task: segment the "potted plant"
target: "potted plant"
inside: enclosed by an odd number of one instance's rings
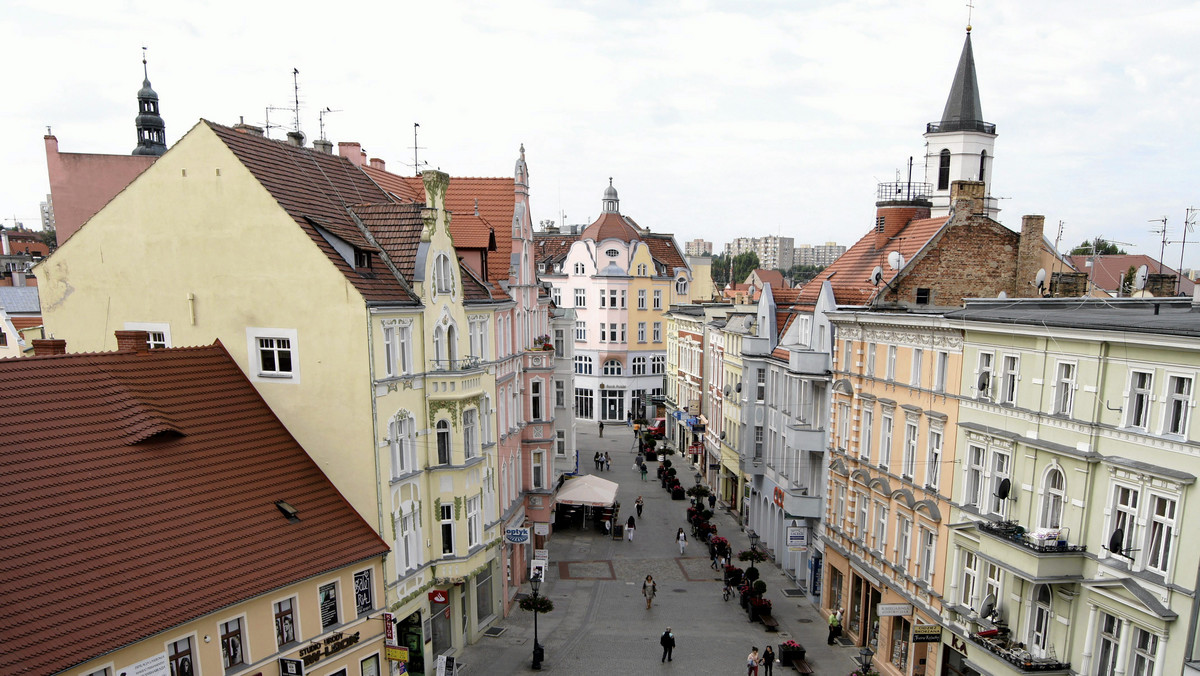
[[[709,487],[699,484],[697,484],[687,489],[687,496],[695,498],[702,498],[707,497],[710,493]]]
[[[767,586],[765,582],[761,580],[755,580],[752,584],[752,590],[755,597],[761,598],[765,593]]]
[[[541,613],[553,612],[554,606],[552,600],[545,596],[526,596],[520,600],[518,604],[521,609],[527,611]]]
[[[745,577],[747,580],[754,581],[759,579],[760,575],[759,571],[756,567],[752,566],[745,571]]]
[[[685,500],[685,492],[683,488],[682,488],[677,481],[673,486],[671,490],[671,495],[673,500]]]
[[[790,666],[795,662],[801,662],[805,660],[806,654],[806,649],[800,644],[793,640],[788,640],[778,646],[778,658],[783,666]]]
[[[772,605],[771,601],[758,597],[752,597],[749,602],[749,609],[750,621],[756,621],[760,619],[762,615],[770,615],[772,610]]]
[[[741,584],[743,577],[743,570],[733,565],[726,565],[724,571],[725,580],[727,585],[735,587]]]

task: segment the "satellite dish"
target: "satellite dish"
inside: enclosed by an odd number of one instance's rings
[[[1144,289],[1148,274],[1148,266],[1143,264],[1137,269],[1133,283],[1133,289],[1140,290]]]
[[[979,375],[977,382],[977,391],[981,394],[986,394],[989,388],[990,382],[990,372],[984,372]]]
[[[730,395],[731,391],[731,386],[727,384],[724,388],[723,392],[724,396],[728,397]]]
[[[893,251],[888,254],[887,262],[892,269],[898,270],[904,266],[904,257],[897,251]]]
[[[742,385],[739,381],[736,385],[736,392],[740,393],[742,390]]]
[[[980,611],[980,617],[987,618],[991,617],[995,613],[996,607],[996,597],[990,593],[984,598]]]
[[[1110,537],[1107,549],[1111,552],[1118,554],[1122,554],[1124,539],[1124,530],[1121,528],[1117,528]]]
[[[999,483],[995,497],[1001,500],[1007,499],[1011,490],[1011,483],[1009,479],[1005,478]]]
[[[1007,299],[1007,295],[1006,291],[1000,291],[998,295],[998,298],[1003,299]]]
[[[1043,268],[1038,271],[1035,278],[1034,284],[1037,288],[1039,292],[1044,291],[1045,286],[1045,282],[1047,274],[1045,269]]]
[[[723,430],[720,434],[720,439],[724,440],[726,437],[726,432]]]
[[[875,267],[871,274],[871,283],[874,285],[878,285],[882,280],[883,275],[883,271],[881,266],[875,266]]]

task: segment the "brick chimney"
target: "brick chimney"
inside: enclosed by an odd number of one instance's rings
[[[322,153],[331,155],[332,153],[333,146],[332,142],[326,139],[313,140],[313,148]]]
[[[962,180],[952,182],[950,193],[950,202],[956,213],[961,214],[965,211],[965,215],[982,215],[986,213],[985,203],[986,191],[985,183],[978,181],[969,181]],[[966,204],[959,204],[965,200]]]
[[[115,333],[118,351],[133,351],[139,353],[145,353],[149,351],[148,343],[149,333],[143,330],[117,330]]]
[[[338,154],[350,160],[355,166],[364,166],[367,162],[367,155],[361,148],[361,144],[357,142],[338,142]]]
[[[370,167],[383,171],[385,170],[385,160],[378,158],[370,158],[369,163]]]
[[[33,339],[32,342],[35,356],[61,355],[66,353],[66,341],[61,339]]]
[[[905,202],[876,202],[877,211],[874,235],[874,249],[881,250],[895,247],[888,242],[913,220],[930,218],[930,207],[928,202],[903,201]]]
[[[1023,215],[1016,266],[1014,297],[1035,297],[1039,295],[1035,282],[1038,270],[1041,269],[1041,256],[1044,240],[1043,236],[1044,216],[1038,215]],[[1047,277],[1045,281],[1045,290],[1049,290],[1051,280]]]

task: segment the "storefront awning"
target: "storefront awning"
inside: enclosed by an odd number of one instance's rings
[[[611,506],[615,501],[619,484],[593,475],[586,475],[570,479],[564,483],[559,491],[556,499],[557,503],[602,507]]]

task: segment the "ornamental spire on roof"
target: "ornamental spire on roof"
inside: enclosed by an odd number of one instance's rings
[[[165,140],[165,124],[159,113],[159,102],[157,93],[152,89],[148,76],[146,53],[147,48],[143,47],[143,57],[144,79],[142,87],[137,94],[139,109],[139,113],[136,118],[136,124],[138,143],[132,154],[137,155],[145,155],[160,156],[166,152],[167,148]]]
[[[966,38],[949,95],[940,123],[940,131],[975,130],[994,133],[994,129],[984,129],[986,124],[983,119],[970,33],[972,27],[968,26]]]

